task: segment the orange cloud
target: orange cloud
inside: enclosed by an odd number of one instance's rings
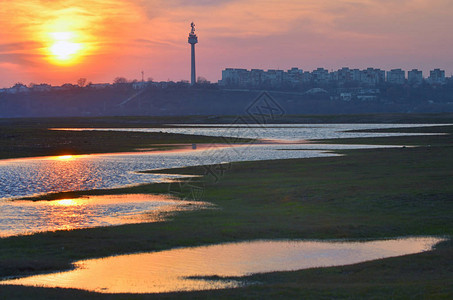
[[[287,68],[293,66],[311,69],[320,66],[335,68],[343,66],[360,67],[374,66],[384,68],[394,67],[443,68],[453,70],[450,52],[453,45],[449,30],[453,25],[453,2],[449,0],[274,0],[100,0],[89,1],[60,0],[25,0],[13,1],[0,7],[0,81],[12,72],[1,66],[22,66],[24,70],[8,83],[21,80],[46,81],[54,83],[75,82],[79,76],[98,82],[110,82],[117,76],[138,78],[142,69],[149,76],[159,80],[179,80],[189,78],[189,53],[187,39],[190,22],[195,21],[200,41],[197,48],[199,74],[213,80],[218,79],[222,68],[233,67]],[[72,63],[61,63],[66,59],[73,59]],[[54,60],[60,57],[60,64]]]
[[[60,63],[72,56],[79,63],[90,62],[90,57],[124,51],[124,47],[113,47],[119,44],[128,45],[127,38],[132,31],[127,29],[135,26],[137,21],[140,17],[140,10],[122,1],[92,1],[88,2],[76,1],[55,1],[31,0],[11,3],[0,11],[0,16],[4,30],[1,38],[8,41],[9,49],[1,51],[5,54],[13,55],[24,58],[26,57],[34,63],[51,69],[56,67],[50,65],[66,65]]]

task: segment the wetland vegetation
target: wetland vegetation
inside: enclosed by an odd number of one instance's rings
[[[451,239],[453,233],[453,126],[425,129],[434,132],[442,132],[446,135],[342,140],[335,140],[342,143],[376,143],[402,145],[394,149],[336,150],[345,156],[336,157],[233,163],[219,180],[212,180],[204,166],[160,171],[170,173],[203,175],[192,183],[203,188],[203,200],[214,204],[220,209],[181,212],[173,216],[170,222],[138,224],[77,230],[40,233],[32,236],[20,236],[0,239],[0,276],[18,276],[71,268],[71,262],[81,259],[102,257],[111,255],[256,239],[376,239],[406,236],[443,236]],[[104,295],[72,290],[1,286],[0,293],[9,299],[29,298],[42,299],[126,299],[169,298],[177,296],[183,298],[373,298],[451,298],[453,294],[453,242],[449,240],[438,245],[434,251],[347,266],[253,275],[245,279],[262,282],[260,285],[232,289],[157,295]],[[69,193],[71,197],[90,194],[167,193],[172,188],[167,184],[149,184],[127,188]],[[54,200],[67,197],[68,193],[50,195]],[[442,123],[453,123],[448,117]],[[189,198],[190,190],[183,191]]]

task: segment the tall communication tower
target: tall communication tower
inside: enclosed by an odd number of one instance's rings
[[[190,34],[189,33],[188,43],[191,44],[191,85],[194,85],[196,82],[196,74],[195,55],[195,44],[199,43],[198,42],[198,38],[196,34],[195,33],[195,25],[192,21],[191,25],[191,29],[192,27]]]

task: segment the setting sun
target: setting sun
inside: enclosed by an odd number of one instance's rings
[[[71,32],[56,32],[50,34],[51,38],[53,42],[49,48],[50,53],[52,62],[58,64],[71,64],[80,56],[83,49],[83,44],[75,42],[75,34]]]

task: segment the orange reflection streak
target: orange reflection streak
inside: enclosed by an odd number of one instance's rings
[[[73,155],[64,155],[60,156],[54,157],[54,159],[59,160],[63,160],[63,161],[67,160],[71,160],[75,159]]]
[[[193,278],[197,276],[243,276],[249,274],[277,271],[288,271],[318,267],[346,265],[372,260],[428,251],[437,243],[444,239],[438,238],[408,238],[404,239],[362,242],[296,241],[258,241],[224,244],[190,248],[182,248],[158,252],[116,256],[75,262],[77,269],[67,272],[36,276],[0,282],[0,284],[8,284],[81,289],[103,293],[150,293],[205,290],[221,288],[231,288],[241,286],[240,282],[229,280],[220,280],[212,281]]]
[[[167,217],[177,212],[190,210],[201,209],[209,207],[209,203],[184,201],[178,200],[167,195],[128,194],[130,195],[108,195],[46,201],[13,201],[5,205],[12,207],[8,213],[3,215],[8,225],[4,227],[0,226],[0,237],[22,234],[32,234],[37,232],[61,230],[69,230],[94,227],[149,222],[158,222],[165,221]],[[2,210],[0,202],[0,211]]]
[[[51,201],[49,204],[52,206],[74,206],[83,205],[82,201],[77,199],[61,199],[63,200]]]

